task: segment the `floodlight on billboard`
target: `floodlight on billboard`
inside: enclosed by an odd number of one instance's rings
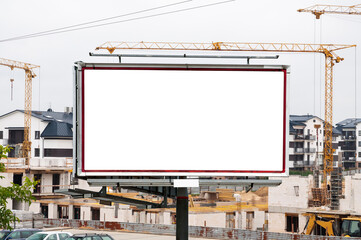
[[[75,171],[78,176],[251,176],[279,176],[288,174],[287,161],[288,157],[287,150],[288,115],[287,111],[288,85],[288,74],[286,66],[266,66],[182,65],[148,65],[106,64],[80,63],[75,68],[75,100],[76,104],[75,131]]]

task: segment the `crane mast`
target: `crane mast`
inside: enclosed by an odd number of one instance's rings
[[[22,154],[25,159],[25,164],[29,167],[29,160],[31,156],[31,122],[32,100],[32,79],[36,77],[36,75],[33,70],[33,69],[41,67],[40,66],[22,62],[1,58],[0,59],[0,65],[6,66],[13,70],[14,68],[21,69],[25,71],[25,79],[24,112],[24,137]]]
[[[272,52],[306,53],[319,53],[324,54],[325,58],[325,112],[324,135],[324,146],[323,169],[323,181],[322,188],[327,190],[327,176],[330,175],[333,170],[332,125],[333,127],[333,68],[335,64],[345,60],[334,53],[337,51],[349,48],[356,47],[356,45],[334,44],[312,44],[290,43],[250,43],[228,42],[196,43],[168,42],[106,42],[95,49],[98,50],[106,50],[112,53],[118,49],[132,49],[155,50],[179,50],[214,51],[249,51]]]

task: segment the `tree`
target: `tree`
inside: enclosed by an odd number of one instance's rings
[[[13,199],[19,201],[28,203],[30,205],[32,201],[36,199],[32,195],[32,191],[37,183],[36,181],[32,181],[27,177],[25,177],[24,182],[21,187],[17,184],[11,183],[11,186],[6,187],[0,186],[0,229],[12,229],[12,223],[19,220],[10,209],[6,207],[8,199]],[[6,158],[11,149],[13,149],[8,146],[4,146],[0,145],[0,160]],[[0,172],[5,172],[5,164],[0,162]],[[4,179],[4,176],[0,176],[0,179]]]

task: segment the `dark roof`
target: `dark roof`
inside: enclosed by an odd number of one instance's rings
[[[58,112],[54,112],[50,109],[47,111],[32,111],[31,114],[32,116],[40,119],[44,121],[52,121],[56,120],[68,123],[69,124],[73,124],[73,115],[72,113]],[[24,113],[24,110],[14,110],[14,111],[7,113],[1,116],[0,117],[0,118],[7,115],[11,114],[15,112],[20,112]]]
[[[293,126],[295,125],[290,121],[289,124],[289,130],[290,134],[296,134],[296,131]]]
[[[355,128],[358,123],[361,123],[361,118],[349,118],[347,119],[346,119],[336,124],[338,127],[343,128]]]
[[[32,116],[42,120],[42,121],[49,122],[48,124],[42,133],[41,132],[41,137],[48,138],[72,138],[73,134],[72,128],[73,120],[73,115],[72,113],[60,112],[55,112],[50,109],[46,110],[48,111],[32,111],[31,114]],[[1,116],[0,117],[0,118],[11,114],[15,112],[19,112],[24,113],[24,110],[15,110],[13,111],[8,113]]]
[[[335,127],[333,127],[332,134],[335,135],[342,135],[342,131],[339,129]]]
[[[73,134],[72,127],[72,125],[64,122],[52,121],[51,121],[44,130],[41,135],[41,137],[48,138],[72,138]]]
[[[289,117],[290,121],[301,122],[305,122],[311,119],[316,117],[317,118],[319,117],[312,115],[290,115]]]

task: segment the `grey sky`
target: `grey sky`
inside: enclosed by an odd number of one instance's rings
[[[236,0],[236,1],[220,5],[167,15],[78,31],[8,42],[0,42],[0,57],[41,65],[40,75],[33,82],[33,109],[45,109],[51,106],[56,111],[63,111],[65,106],[72,106],[72,66],[75,61],[95,62],[104,61],[114,62],[115,59],[89,57],[88,52],[94,52],[95,47],[107,41],[161,41],[184,42],[214,42],[218,41],[243,42],[271,42],[312,43],[320,41],[321,21],[315,21],[313,15],[306,13],[298,13],[297,9],[317,4],[334,4],[347,5],[360,4],[361,1],[341,1],[279,0],[275,1],[261,0],[246,1]],[[5,0],[1,2],[0,29],[0,40],[8,38],[47,30],[119,15],[181,1],[148,0],[122,1],[112,0],[94,1],[78,0],[74,1],[22,0]],[[255,60],[250,63],[269,64],[284,64],[291,65],[290,114],[314,114],[324,118],[323,98],[324,72],[323,56],[318,54],[280,54],[279,60]],[[359,48],[340,51],[337,53],[346,60],[334,67],[334,123],[350,117],[355,117],[355,58],[358,66],[357,93],[361,91],[360,74],[361,53]],[[349,44],[361,45],[361,16],[322,15],[322,43]],[[0,115],[15,109],[24,109],[24,72],[20,70],[10,71],[8,67],[0,66]],[[218,1],[194,0],[188,3],[119,19],[119,20],[191,7]],[[15,78],[14,89],[14,100],[10,101],[10,78]],[[357,117],[361,117],[361,95],[357,99]],[[240,53],[238,55],[277,55],[272,53]],[[244,60],[228,60],[221,63],[244,63]],[[200,60],[186,60],[190,63]],[[322,91],[320,97],[320,82]]]

